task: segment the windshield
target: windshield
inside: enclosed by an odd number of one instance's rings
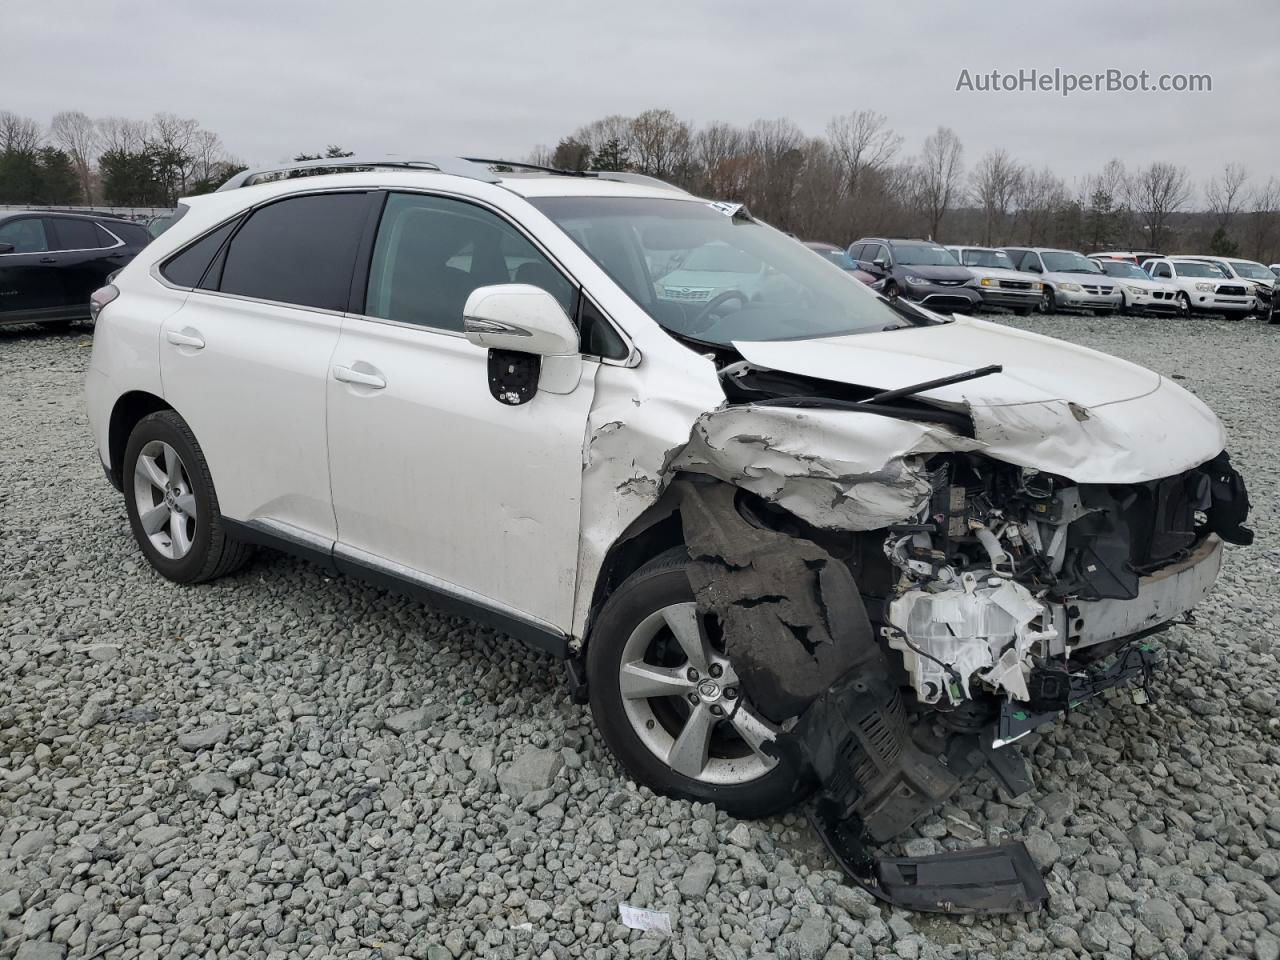
[[[1102,260],[1101,266],[1104,273],[1109,276],[1119,278],[1143,279],[1142,280],[1150,279],[1144,271],[1135,265],[1124,261]]]
[[[1074,252],[1052,251],[1046,251],[1041,254],[1046,270],[1053,272],[1099,274],[1103,272],[1097,265],[1080,254]]]
[[[971,249],[962,250],[961,258],[963,265],[994,268],[1015,269],[1014,265],[1008,254],[1001,250]]]
[[[850,274],[815,256],[795,240],[752,219],[735,206],[680,199],[596,197],[531,198],[530,202],[559,226],[657,322],[671,332],[718,345],[734,342],[803,339],[876,331],[910,325],[904,317]],[[732,264],[734,269],[721,271],[691,266],[699,263]],[[750,271],[738,272],[738,265],[752,264]]]
[[[1245,278],[1270,282],[1274,280],[1274,274],[1260,263],[1247,261],[1229,261],[1231,266],[1237,275]]]
[[[1228,274],[1220,267],[1215,264],[1204,262],[1178,261],[1174,263],[1177,274],[1182,277],[1217,279],[1229,278]]]
[[[917,244],[893,243],[892,248],[894,261],[900,265],[933,266],[957,266],[958,262],[950,251],[941,246],[929,244]]]

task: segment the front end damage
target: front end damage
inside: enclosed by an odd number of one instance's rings
[[[770,725],[772,752],[819,785],[810,816],[827,846],[855,880],[881,899],[916,910],[996,912],[1035,909],[1048,898],[1042,878],[1021,843],[920,859],[876,859],[869,850],[901,832],[956,791],[966,777],[985,767],[1013,795],[1031,786],[1024,762],[1010,743],[1080,702],[1123,683],[1148,683],[1159,658],[1147,638],[1193,608],[1214,584],[1224,542],[1247,543],[1247,495],[1225,453],[1172,477],[1122,484],[1084,483],[991,458],[964,432],[892,412],[729,406],[703,418],[672,466],[681,472],[672,486],[691,559],[689,577],[701,610],[719,619],[746,698]]]

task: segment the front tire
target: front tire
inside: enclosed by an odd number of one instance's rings
[[[1179,293],[1178,298],[1180,309],[1180,316],[1185,319],[1190,317],[1192,313],[1191,301],[1189,295],[1184,291]]]
[[[1053,314],[1057,309],[1055,292],[1051,288],[1046,286],[1043,291],[1039,308],[1041,313],[1046,314]]]
[[[628,577],[607,600],[593,628],[585,656],[588,690],[594,721],[614,755],[632,778],[661,794],[699,802],[712,802],[736,817],[751,818],[773,815],[805,798],[811,786],[788,766],[765,753],[761,746],[768,727],[743,696],[714,621],[698,614],[685,568],[688,558],[683,546],[657,557]]]
[[[163,576],[178,583],[189,584],[208,581],[239,569],[252,556],[252,547],[233,540],[226,533],[207,462],[189,426],[174,410],[162,410],[140,419],[128,439],[123,466],[126,507],[132,532],[147,560]]]

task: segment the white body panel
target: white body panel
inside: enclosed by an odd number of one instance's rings
[[[1180,260],[1176,258],[1161,258],[1147,261],[1143,269],[1156,280],[1172,284],[1186,295],[1191,309],[1196,311],[1241,314],[1252,312],[1257,305],[1254,295],[1233,293],[1230,288],[1243,288],[1247,291],[1250,287],[1245,281],[1224,277],[1185,276],[1181,265],[1185,263],[1201,269],[1206,265],[1202,260]],[[1159,273],[1162,267],[1171,272],[1172,276],[1166,278]]]
[[[348,317],[332,365],[368,370],[386,381],[382,389],[327,378],[331,485],[340,545],[384,559],[486,598],[496,608],[515,611],[569,633],[578,549],[583,440],[593,393],[590,372],[566,395],[540,391],[524,406],[505,406],[489,395],[486,350],[456,335],[399,324]]]

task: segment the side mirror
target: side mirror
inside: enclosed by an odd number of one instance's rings
[[[6,254],[13,253],[16,249],[14,244],[9,242],[0,242],[0,254]]]
[[[539,390],[556,394],[570,394],[578,385],[583,365],[577,330],[557,300],[543,289],[529,284],[500,284],[476,288],[469,296],[464,307],[464,335],[471,344],[489,349],[488,377],[491,396],[505,404],[515,406],[529,402]]]
[[[476,288],[469,296],[464,307],[464,334],[471,343],[492,349],[513,351],[541,356],[565,356],[579,354],[579,343],[577,331],[558,301],[543,289],[527,284],[500,284]]]
[[[1028,263],[1023,269],[1027,271],[1037,273],[1041,273],[1042,269],[1039,264],[1033,263]]]

